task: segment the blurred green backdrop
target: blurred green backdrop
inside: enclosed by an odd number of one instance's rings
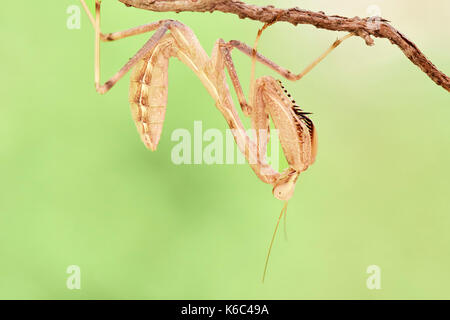
[[[195,75],[179,61],[171,60],[168,110],[163,135],[157,152],[147,151],[141,142],[131,119],[128,103],[128,76],[104,97],[97,94],[93,86],[93,30],[83,13],[80,30],[67,30],[67,6],[80,4],[76,0],[3,2],[0,17],[2,45],[0,132],[0,299],[47,299],[181,299],[188,298],[211,299],[313,299],[450,298],[450,181],[450,98],[448,92],[436,85],[388,41],[377,39],[375,47],[367,47],[359,37],[347,41],[302,81],[285,85],[305,110],[312,111],[319,135],[319,152],[316,164],[302,175],[288,210],[288,242],[279,234],[273,250],[267,281],[263,286],[260,280],[267,248],[282,203],[272,197],[270,186],[261,183],[247,165],[175,165],[170,161],[172,131],[180,127],[192,130],[194,120],[203,120],[203,127],[225,129],[227,125]],[[252,2],[287,7],[294,6],[348,16],[366,16],[370,4],[379,6],[381,14],[412,39],[441,70],[450,74],[450,1],[303,0],[305,1]],[[178,19],[192,28],[209,54],[217,37],[253,42],[259,23],[219,13],[158,14],[127,7],[115,0],[103,1],[103,32],[115,31],[164,18]],[[299,71],[342,34],[301,26],[278,23],[263,35],[259,51],[284,66]],[[102,45],[103,81],[116,72],[149,37],[147,35]],[[366,289],[366,267],[373,264],[381,266],[381,290]],[[236,51],[233,56],[246,91],[249,82],[250,60]],[[81,269],[81,290],[66,289],[67,266],[78,265]],[[258,75],[274,74],[262,65],[257,67]]]

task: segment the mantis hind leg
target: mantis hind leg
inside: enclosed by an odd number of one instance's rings
[[[100,31],[100,41],[108,42],[123,39],[132,36],[137,35],[156,30],[159,27],[166,22],[171,20],[161,20],[159,21],[150,23],[135,27],[125,30],[105,34]],[[97,18],[93,16],[88,7],[85,0],[80,0],[84,10],[86,13],[94,29],[96,29],[96,24]],[[98,11],[100,11],[101,2],[100,0],[96,0],[96,12],[98,6]]]
[[[110,90],[130,69],[152,51],[161,39],[171,27],[174,21],[170,20],[163,20],[145,25],[122,31],[107,34],[103,34],[100,29],[100,16],[101,0],[95,0],[95,19],[92,15],[87,6],[85,0],[80,0],[85,11],[95,30],[95,85],[97,92],[103,94]],[[112,41],[121,39],[151,31],[156,31],[152,36],[136,54],[114,75],[106,82],[103,84],[100,83],[100,41]]]
[[[106,82],[102,86],[100,83],[100,66],[99,49],[96,50],[96,56],[95,81],[96,89],[99,93],[103,94],[110,90],[129,70],[146,56],[156,47],[158,43],[163,37],[170,28],[170,21],[161,26],[135,55],[113,76]]]

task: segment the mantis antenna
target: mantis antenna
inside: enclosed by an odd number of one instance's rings
[[[252,96],[254,92],[255,80],[255,70],[257,51],[258,44],[262,34],[264,30],[276,22],[276,20],[269,23],[265,23],[261,29],[259,29],[255,40],[252,52],[252,60],[250,82],[250,93],[249,100],[254,101]],[[280,214],[270,243],[265,262],[262,280],[262,284],[264,282],[267,271],[268,264],[272,248],[276,235],[280,221],[284,217],[283,221],[284,223],[284,231],[285,239],[287,239],[286,222],[286,218],[288,201],[286,200]],[[259,135],[257,135],[257,143],[259,146]]]
[[[284,214],[285,217],[286,215],[288,201],[285,201],[285,203],[282,209],[278,219],[270,244],[266,258],[263,275],[262,279],[262,283],[264,283],[265,278],[267,270],[269,258],[270,258],[271,251],[274,241],[278,228],[280,221]]]

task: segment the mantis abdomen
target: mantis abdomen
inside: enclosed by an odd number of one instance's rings
[[[142,140],[147,147],[153,151],[155,150],[160,139],[167,106],[168,75],[169,51],[170,48],[162,41],[151,53],[137,63],[133,69],[130,79],[129,99],[132,116]]]

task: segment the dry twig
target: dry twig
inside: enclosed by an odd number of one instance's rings
[[[211,12],[218,11],[235,14],[242,18],[247,18],[267,23],[275,20],[287,22],[294,25],[303,24],[307,24],[312,25],[318,28],[336,31],[345,31],[353,33],[363,38],[368,46],[374,43],[372,37],[383,38],[387,39],[400,48],[410,61],[416,65],[431,78],[434,82],[450,92],[450,78],[442,72],[438,70],[434,64],[419,50],[417,46],[399,31],[389,24],[387,20],[378,17],[374,18],[360,18],[358,17],[350,18],[339,16],[329,16],[322,12],[314,12],[297,8],[283,9],[276,8],[272,6],[258,6],[247,4],[238,0],[147,0],[118,0],[129,6],[153,11],[164,12],[172,11],[177,12],[187,11],[198,12]]]

